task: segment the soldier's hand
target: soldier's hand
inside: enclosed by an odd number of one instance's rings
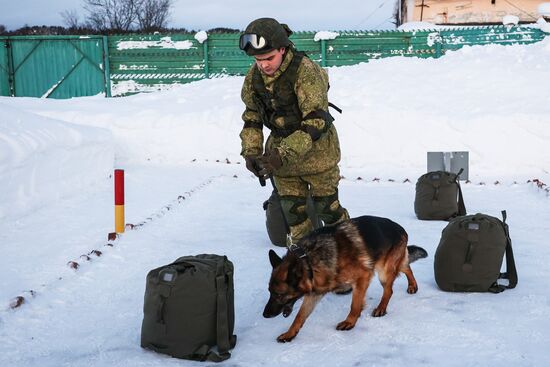
[[[266,177],[270,175],[275,171],[282,167],[283,164],[282,159],[277,149],[273,149],[265,153],[259,158],[261,163],[262,168],[259,172],[260,176]]]
[[[245,156],[246,168],[251,172],[257,177],[261,177],[260,173],[261,168],[256,157],[250,156]]]

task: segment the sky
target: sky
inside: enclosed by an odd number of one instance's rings
[[[266,234],[263,204],[272,188],[260,186],[239,155],[243,105],[239,97],[244,76],[204,80],[160,91],[115,98],[96,96],[61,100],[0,96],[0,366],[21,367],[157,367],[205,366],[198,362],[181,361],[141,349],[140,338],[146,275],[149,270],[169,263],[181,256],[209,253],[225,255],[235,264],[235,310],[237,345],[226,365],[279,367],[284,366],[486,366],[549,367],[550,297],[548,292],[550,211],[548,186],[536,187],[533,178],[550,184],[550,67],[550,36],[532,45],[466,47],[438,58],[391,57],[351,66],[328,68],[331,84],[329,99],[344,110],[335,119],[342,152],[339,198],[352,217],[372,215],[390,218],[405,227],[410,243],[427,249],[428,257],[411,264],[420,290],[415,295],[406,294],[406,276],[398,277],[386,316],[377,318],[370,315],[382,295],[382,288],[375,278],[367,291],[365,309],[353,330],[342,332],[334,328],[349,313],[350,296],[325,295],[293,342],[281,345],[274,340],[289,327],[300,303],[289,318],[264,319],[261,312],[268,298],[269,249],[283,256],[285,249],[272,246]],[[441,292],[434,281],[434,256],[446,221],[419,221],[414,214],[415,181],[426,171],[426,151],[469,151],[469,183],[461,182],[468,214],[480,212],[497,217],[506,209],[519,280],[517,288],[498,294]],[[125,169],[125,222],[137,225],[110,243],[106,235],[114,230],[113,168]],[[8,307],[18,295],[26,302],[16,309]],[[67,266],[71,261],[79,264],[78,271]]]
[[[396,0],[341,0],[336,2],[327,0],[302,0],[298,1],[290,0],[266,1],[234,0],[230,1],[220,0],[197,1],[193,0],[174,0],[172,15],[169,26],[191,30],[206,30],[219,27],[235,28],[241,30],[252,20],[261,17],[273,17],[288,25],[294,30],[324,31],[328,30],[371,29],[390,29],[396,27],[391,23]],[[60,13],[66,10],[75,10],[81,14],[81,22],[84,16],[81,0],[21,0],[17,1],[7,0],[0,0],[0,24],[5,25],[8,30],[13,30],[26,25],[64,25]]]

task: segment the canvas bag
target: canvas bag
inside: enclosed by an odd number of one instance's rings
[[[201,255],[180,257],[172,263],[152,270],[147,274],[144,302],[144,315],[141,333],[141,346],[173,357],[194,360],[219,362],[230,358],[229,350],[235,346],[237,336],[233,335],[234,323],[234,307],[233,264],[225,256],[202,254]],[[218,353],[211,349],[216,345]]]
[[[284,218],[278,193],[274,190],[268,200],[263,203],[263,207],[266,213],[266,227],[269,238],[273,245],[284,247],[287,247],[287,234],[289,231],[288,227]],[[308,194],[306,201],[306,211],[312,223],[314,228],[319,228],[321,225],[316,214],[312,198]]]
[[[518,281],[508,226],[506,222],[506,212],[502,211],[503,220],[484,214],[478,214],[455,218],[443,229],[441,239],[435,254],[434,263],[434,273],[436,282],[440,289],[445,291],[462,292],[486,292],[499,293],[507,289],[514,288]],[[506,269],[505,273],[500,273],[504,255],[506,253]],[[503,285],[496,282],[500,279],[508,279],[508,285]]]
[[[414,209],[418,219],[427,220],[447,220],[456,216],[466,215],[466,211],[459,181],[459,177],[463,170],[462,168],[457,174],[444,171],[435,171],[426,173],[419,178],[416,184],[416,194],[414,204]]]

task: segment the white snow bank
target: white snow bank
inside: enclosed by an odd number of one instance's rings
[[[114,148],[110,132],[104,129],[80,126],[58,121],[19,110],[0,102],[0,218],[22,215],[39,207],[50,204],[59,199],[84,192],[89,193],[94,191],[93,186],[107,178],[113,167]]]

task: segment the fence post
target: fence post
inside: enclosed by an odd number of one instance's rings
[[[12,45],[9,36],[6,40],[6,44],[5,45],[7,49],[7,53],[8,81],[9,95],[13,97],[17,95],[16,94],[15,84],[16,84],[14,68],[14,62],[13,58]]]
[[[320,40],[321,44],[321,65],[322,67],[326,67],[326,40],[324,39],[322,39]]]
[[[124,206],[125,202],[124,195],[124,170],[120,169],[115,169],[114,183],[115,203],[115,233],[124,233],[125,227],[125,210]]]
[[[209,67],[208,48],[208,39],[207,39],[203,42],[204,66],[205,78],[209,78]]]
[[[109,53],[108,46],[108,36],[103,36],[103,61],[104,69],[105,89],[106,97],[112,97],[111,92],[110,71]]]

